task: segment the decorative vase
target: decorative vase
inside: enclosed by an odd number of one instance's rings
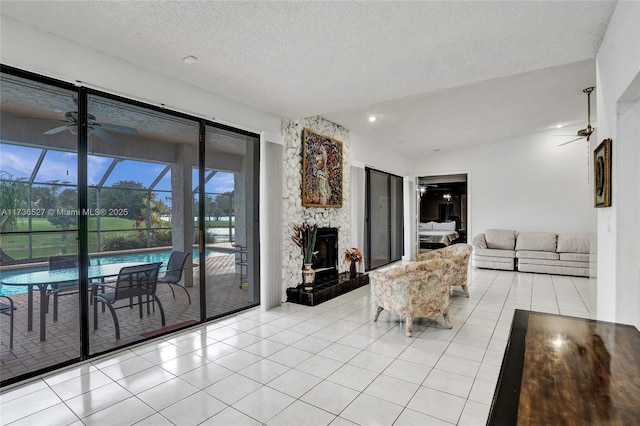
[[[302,271],[302,276],[304,288],[305,290],[310,291],[313,289],[313,284],[315,280],[315,272],[312,268],[312,264],[310,263],[306,263],[304,264],[304,268]]]
[[[355,277],[357,272],[356,261],[354,260],[352,260],[350,264],[350,268],[349,270],[351,279]]]

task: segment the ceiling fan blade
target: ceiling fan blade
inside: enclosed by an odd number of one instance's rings
[[[99,127],[106,130],[116,131],[117,132],[131,134],[138,134],[138,133],[137,129],[129,127],[114,124],[104,123],[95,123],[94,125],[95,127]]]
[[[59,133],[64,131],[67,130],[68,126],[69,125],[65,125],[63,126],[57,127],[44,132],[42,133],[45,135],[51,135]]]
[[[563,146],[576,141],[583,139],[583,137],[579,137],[579,138],[574,139],[563,143],[558,145],[558,147]]]
[[[108,133],[103,131],[103,130],[97,128],[93,128],[93,132],[92,133],[101,139],[102,139],[108,142],[116,142],[117,140],[116,138]]]

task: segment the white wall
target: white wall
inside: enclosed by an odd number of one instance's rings
[[[466,149],[440,152],[415,160],[412,168],[414,176],[423,176],[460,173],[468,173],[468,192],[469,238],[490,228],[502,228],[520,231],[575,232],[589,232],[594,216],[591,201],[591,187],[588,182],[589,174],[587,143],[582,140],[560,147],[556,146],[564,140],[553,134],[559,134],[557,130],[514,138]],[[574,134],[578,128],[565,128],[559,131],[563,134]]]
[[[350,133],[351,147],[351,154],[352,164],[356,163],[368,167],[400,176],[404,178],[403,188],[404,196],[404,253],[403,260],[413,259],[415,255],[415,242],[410,237],[412,228],[415,232],[415,225],[412,226],[412,221],[415,216],[409,216],[415,209],[415,200],[412,183],[407,181],[410,174],[411,166],[410,158],[391,148],[382,148],[378,147],[372,148],[372,144],[364,137],[356,133]],[[362,215],[361,223],[357,224],[360,229],[364,230],[364,215]]]
[[[637,230],[640,207],[638,190],[640,179],[638,147],[640,114],[637,103],[640,99],[640,2],[619,1],[617,5],[597,56],[597,84],[598,138],[593,141],[592,149],[604,138],[612,138],[612,207],[597,210],[597,234],[598,274],[597,289],[598,319],[633,324],[640,329],[639,252],[640,236]]]
[[[364,137],[356,133],[350,132],[351,144],[351,157],[353,161],[364,163],[368,167],[401,176],[407,176],[409,170],[410,162],[409,158],[390,148],[383,148],[376,146],[372,148],[372,144]]]

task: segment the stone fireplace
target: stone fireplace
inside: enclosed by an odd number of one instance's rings
[[[310,306],[314,306],[365,285],[369,283],[368,275],[360,273],[353,275],[346,272],[340,273],[338,265],[340,256],[339,241],[339,229],[331,227],[318,227],[314,249],[313,269],[315,270],[315,280],[311,289],[307,288],[307,284],[300,284],[286,289],[287,301]]]
[[[340,254],[351,245],[350,155],[349,148],[349,130],[318,116],[283,123],[284,148],[283,153],[283,213],[282,244],[283,248],[282,261],[282,302],[286,301],[286,289],[297,287],[302,281],[301,269],[303,260],[301,250],[291,239],[293,228],[302,224],[316,225],[321,229],[330,230],[330,235],[324,236],[324,231],[319,233],[316,243],[317,258],[313,264],[313,269],[330,268],[316,273],[316,283],[336,278],[339,272],[348,271],[348,266]],[[343,142],[343,200],[341,208],[302,207],[302,132],[305,127]]]

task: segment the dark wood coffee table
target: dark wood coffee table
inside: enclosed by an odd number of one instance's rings
[[[520,310],[515,310],[511,332],[487,425],[631,425],[640,422],[640,332],[633,326]]]

